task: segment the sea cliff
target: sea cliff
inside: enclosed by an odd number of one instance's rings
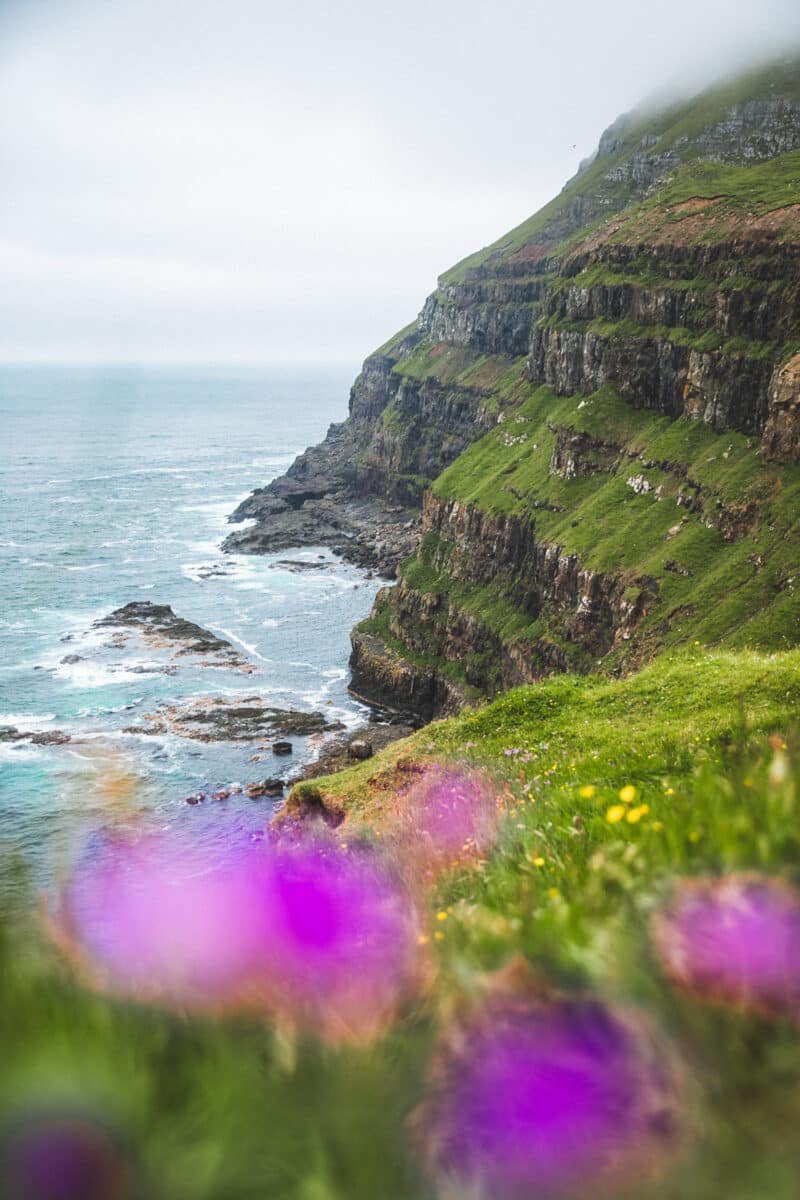
[[[353,687],[359,695],[430,717],[452,712],[466,701],[565,670],[627,672],[668,647],[695,640],[778,649],[800,641],[800,209],[800,62],[774,63],[665,110],[627,113],[602,135],[597,152],[549,205],[503,238],[445,273],[415,322],[367,359],[351,393],[349,417],[278,479],[245,501],[231,519],[257,522],[227,539],[226,548],[256,552],[322,543],[399,581],[378,594],[372,615],[353,635]]]

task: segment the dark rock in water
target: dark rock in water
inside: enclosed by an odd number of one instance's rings
[[[230,567],[226,564],[222,563],[218,563],[199,569],[197,573],[199,578],[206,579],[223,576],[227,576],[232,573]]]
[[[199,804],[203,802],[205,798],[204,794],[200,793],[186,797],[186,803],[193,806]]]
[[[336,565],[328,561],[318,561],[312,562],[301,560],[282,559],[270,564],[270,569],[283,569],[298,573],[305,571],[311,571],[330,570]]]
[[[69,654],[62,658],[61,661],[62,664],[72,664],[84,661],[83,656],[75,654]]]
[[[62,731],[55,730],[55,731],[40,732],[27,734],[27,738],[32,744],[41,746],[66,744],[71,741],[70,735]]]
[[[0,742],[27,741],[36,746],[62,745],[71,742],[71,736],[63,731],[57,730],[35,732],[29,731],[23,731],[11,726],[2,726],[0,730]]]
[[[145,601],[133,601],[95,622],[93,627],[132,631],[140,634],[151,648],[173,650],[177,656],[190,654],[202,656],[213,655],[217,660],[216,665],[251,672],[256,668],[228,642],[193,622],[176,615],[169,605],[160,605]],[[117,634],[113,644],[121,649],[126,643]]]
[[[327,731],[331,726],[321,713],[274,708],[257,695],[241,699],[209,698],[184,705],[162,705],[153,713],[143,715],[145,720],[153,723],[156,732],[168,731],[180,736],[202,742],[232,741],[239,742],[270,739],[277,734],[306,736]],[[128,732],[142,732],[136,727],[130,727]]]
[[[277,741],[272,744],[272,750],[274,754],[281,756],[289,755],[293,753],[293,747],[291,742],[287,741]]]
[[[258,798],[262,797],[277,798],[281,798],[284,792],[285,784],[283,780],[275,778],[269,778],[257,783],[252,783],[247,785],[247,793],[250,798]]]
[[[373,756],[374,751],[371,743],[364,739],[355,739],[348,744],[348,752],[351,757],[360,760],[365,760]]]

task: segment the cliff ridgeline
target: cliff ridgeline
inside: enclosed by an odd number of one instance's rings
[[[230,535],[225,548],[253,553],[321,543],[399,579],[379,593],[370,619],[353,633],[353,688],[362,696],[430,716],[455,711],[465,700],[566,671],[628,671],[666,647],[693,641],[779,650],[800,642],[800,59],[758,69],[662,111],[638,110],[619,119],[602,136],[596,153],[550,204],[510,233],[444,273],[416,321],[367,359],[351,393],[349,418],[297,459],[286,475],[247,499],[231,519],[256,518],[256,524]]]

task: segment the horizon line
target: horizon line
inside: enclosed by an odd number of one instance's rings
[[[63,369],[67,368],[88,369],[119,368],[132,369],[161,367],[223,369],[237,368],[254,369],[301,366],[309,368],[350,367],[363,361],[363,357],[354,356],[308,360],[303,358],[243,359],[129,358],[110,359],[100,358],[61,359],[57,358],[38,359],[21,357],[15,358],[0,356],[0,367],[22,368],[26,367]]]

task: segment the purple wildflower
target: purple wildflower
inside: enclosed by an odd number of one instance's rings
[[[81,961],[87,961],[112,989],[145,998],[192,1006],[251,1006],[333,1040],[371,1036],[387,1023],[419,982],[419,932],[416,915],[407,895],[377,856],[366,853],[347,854],[329,842],[305,838],[228,852],[220,863],[209,863],[189,854],[173,839],[147,838],[137,842],[116,838],[101,857],[95,855],[81,863],[66,892],[61,923],[62,940]]]
[[[225,1004],[252,977],[261,935],[256,848],[232,852],[222,861],[213,860],[174,837],[151,836],[136,839],[118,836],[106,839],[79,862],[64,893],[55,937],[113,989],[142,998],[170,1001],[187,1006]]]
[[[305,841],[277,845],[266,859],[261,882],[262,944],[259,959],[259,980],[276,1015],[332,1041],[358,1040],[375,1035],[390,1022],[402,1002],[408,999],[420,982],[419,928],[416,915],[405,891],[376,855],[357,852],[346,854],[326,842]]]
[[[599,1179],[620,1183],[624,1175],[654,1166],[654,1150],[672,1140],[671,1109],[675,1101],[669,1076],[641,1033],[596,1002],[529,1002],[495,999],[481,1014],[456,1029],[440,1053],[432,1091],[417,1118],[427,1162],[439,1184],[497,1200],[558,1196],[575,1188],[583,1193]]]
[[[487,853],[496,840],[499,817],[499,807],[495,790],[486,776],[474,770],[451,766],[429,770],[400,800],[394,824],[394,841],[406,866],[420,870],[424,875],[436,870],[459,864]]]
[[[733,1004],[749,1010],[796,1017],[800,1014],[800,897],[794,889],[780,880],[752,875],[736,875],[717,880],[682,881],[669,905],[655,917],[654,942],[666,972],[678,984],[707,999]]]
[[[120,1152],[105,1130],[89,1118],[71,1116],[50,1116],[27,1120],[4,1139],[0,1169],[0,1191],[7,1200],[118,1200],[125,1192],[127,1172]]]

